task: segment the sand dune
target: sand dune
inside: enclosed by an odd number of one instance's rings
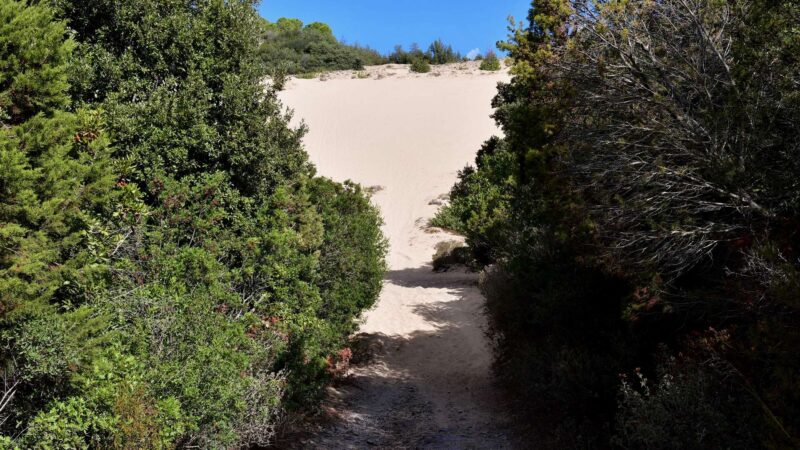
[[[311,127],[305,145],[320,174],[341,181],[347,179],[378,188],[372,200],[380,207],[386,223],[384,229],[390,243],[389,270],[378,305],[366,315],[362,328],[376,354],[372,363],[353,368],[349,383],[331,391],[329,406],[340,418],[303,442],[306,447],[315,448],[503,448],[510,447],[490,373],[491,353],[484,335],[485,320],[482,314],[482,299],[476,287],[476,275],[462,272],[432,273],[430,263],[436,242],[459,238],[424,226],[438,207],[430,203],[451,188],[459,170],[472,161],[481,143],[498,131],[490,115],[497,82],[508,80],[509,74],[480,72],[475,62],[436,67],[431,74],[413,74],[403,65],[369,67],[363,72],[339,72],[310,80],[292,79],[281,96],[284,103],[295,110],[295,121],[304,121]]]

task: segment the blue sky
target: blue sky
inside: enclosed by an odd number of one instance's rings
[[[505,39],[507,35],[507,17],[512,14],[518,21],[525,18],[531,0],[263,0],[258,10],[267,20],[274,21],[281,17],[292,17],[301,19],[305,23],[316,21],[328,23],[333,29],[335,35],[349,43],[368,45],[384,53],[391,51],[396,43],[407,48],[413,42],[417,42],[424,50],[434,39],[441,38],[463,54],[477,48],[483,53],[490,48],[494,49],[496,41]]]

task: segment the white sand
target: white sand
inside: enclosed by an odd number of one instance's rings
[[[509,446],[490,372],[491,352],[484,334],[483,300],[476,287],[476,275],[459,271],[442,274],[432,273],[430,263],[436,242],[458,238],[424,226],[439,208],[429,202],[450,190],[459,170],[472,161],[484,140],[499,132],[489,114],[498,81],[508,81],[509,74],[480,72],[475,62],[434,68],[435,74],[411,74],[406,66],[375,66],[363,72],[340,72],[312,80],[292,79],[280,98],[295,111],[295,121],[304,120],[311,129],[304,143],[320,174],[338,180],[351,179],[366,186],[382,186],[372,199],[380,207],[386,223],[384,229],[390,243],[389,270],[378,305],[367,314],[361,330],[369,335],[377,354],[373,363],[352,369],[350,383],[331,392],[330,406],[341,418],[308,439],[306,447],[331,448],[503,448]]]

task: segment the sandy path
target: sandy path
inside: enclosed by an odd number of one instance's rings
[[[484,333],[483,301],[476,287],[476,275],[462,272],[432,273],[430,263],[436,242],[455,238],[445,233],[423,229],[437,209],[430,201],[449,190],[460,168],[471,161],[483,141],[498,132],[492,120],[490,103],[498,81],[508,79],[507,73],[482,74],[471,64],[439,68],[439,75],[410,75],[403,66],[368,68],[369,78],[353,78],[354,73],[337,73],[328,80],[292,80],[280,98],[311,128],[305,146],[322,175],[338,180],[352,179],[366,186],[383,186],[372,198],[382,211],[386,223],[384,229],[390,242],[389,269],[377,308],[367,313],[361,329],[375,353],[371,363],[352,368],[348,382],[330,390],[328,405],[339,417],[300,444],[306,448],[347,449],[372,448],[510,448],[490,371],[491,355]]]

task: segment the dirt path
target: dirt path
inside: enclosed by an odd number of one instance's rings
[[[370,78],[362,79],[339,73],[327,81],[294,80],[280,97],[311,127],[305,144],[321,174],[339,180],[350,178],[368,186],[381,186],[372,199],[381,209],[386,223],[384,229],[390,242],[389,271],[378,306],[367,314],[361,330],[373,355],[371,362],[352,368],[347,381],[332,389],[326,406],[338,418],[303,440],[300,448],[351,449],[371,448],[500,449],[511,447],[501,406],[490,373],[491,355],[486,338],[481,296],[477,288],[477,275],[464,272],[433,273],[429,264],[437,242],[457,238],[424,226],[437,209],[435,198],[448,191],[461,167],[472,160],[481,143],[497,131],[489,115],[497,81],[508,79],[505,73],[487,75],[477,72],[474,67],[452,66],[436,76],[407,75],[406,69],[369,68]]]

